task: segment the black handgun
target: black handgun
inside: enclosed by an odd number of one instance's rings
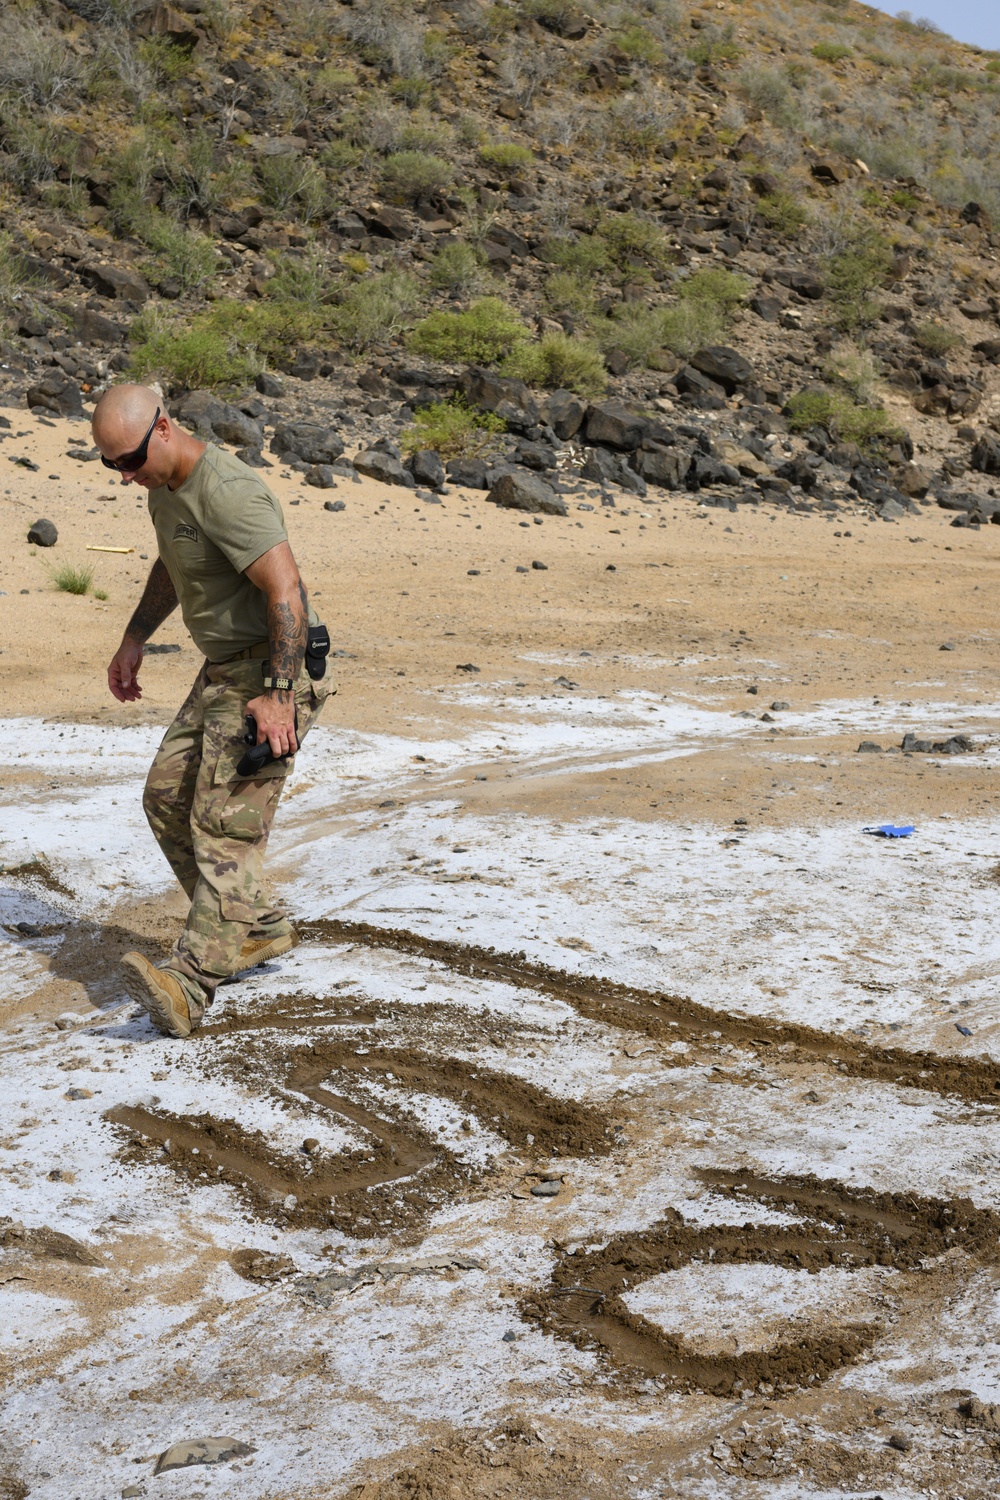
[[[255,717],[248,713],[245,717],[246,731],[242,737],[243,743],[249,747],[237,765],[236,773],[239,778],[251,778],[257,775],[263,767],[277,760],[288,760],[294,752],[276,757],[272,752],[269,741],[257,742],[258,727]],[[298,740],[298,717],[295,711],[295,733]]]

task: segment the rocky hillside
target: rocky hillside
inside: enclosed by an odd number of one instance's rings
[[[904,12],[895,20],[853,0],[616,3],[341,0],[13,0],[0,14],[1,400],[76,414],[113,378],[158,379],[182,418],[265,466],[268,450],[324,488],[347,447],[386,481],[441,490],[447,476],[508,504],[560,509],[563,495],[689,489],[709,504],[774,503],[833,512],[869,505],[891,520],[938,501],[964,526],[1000,516],[993,480],[1000,472],[1000,57],[958,45]]]

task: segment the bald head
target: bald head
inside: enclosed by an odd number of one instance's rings
[[[135,384],[124,384],[107,389],[96,405],[92,421],[93,434],[97,444],[106,455],[114,456],[132,451],[139,444],[153,419],[158,406],[163,410],[162,403],[150,388]]]
[[[149,490],[166,484],[173,489],[183,482],[204,451],[205,445],[175,425],[167,413],[164,399],[150,388],[135,383],[113,386],[99,399],[92,420],[94,441],[104,457],[120,470],[122,484],[136,483]],[[127,458],[134,464],[134,468],[120,462]]]

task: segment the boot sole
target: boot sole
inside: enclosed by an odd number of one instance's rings
[[[145,1010],[154,1026],[162,1033],[176,1039],[187,1039],[193,1030],[189,1016],[178,1011],[175,1000],[158,980],[158,971],[146,958],[137,954],[126,954],[120,964],[124,986],[130,998]]]
[[[269,942],[254,947],[252,952],[245,951],[250,945],[244,945],[238,964],[232,973],[238,973],[251,969],[291,951],[298,946],[301,941],[297,933],[293,932],[275,938]]]

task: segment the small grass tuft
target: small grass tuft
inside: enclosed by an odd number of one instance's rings
[[[829,41],[821,41],[811,48],[813,56],[820,60],[831,62],[838,62],[851,55],[852,49],[846,45]]]
[[[920,325],[916,325],[913,330],[913,338],[920,348],[933,355],[942,356],[965,343],[963,336],[939,323],[931,322]]]
[[[798,432],[814,427],[824,427],[833,439],[857,443],[861,447],[872,449],[894,443],[905,437],[904,431],[894,424],[884,408],[858,405],[846,394],[820,389],[799,392],[790,398],[786,410],[792,430]]]
[[[53,569],[52,578],[57,590],[75,595],[85,595],[90,591],[95,571],[92,566],[64,563]]]

